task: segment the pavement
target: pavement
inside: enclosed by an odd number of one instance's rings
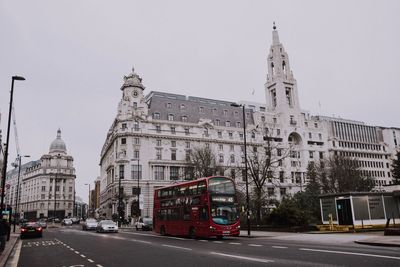
[[[19,231],[16,231],[16,233],[11,233],[10,236],[10,240],[6,242],[5,250],[0,254],[0,267],[4,267],[5,266],[10,255],[13,250],[15,245],[19,239]]]

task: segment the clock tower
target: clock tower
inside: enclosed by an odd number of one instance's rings
[[[124,76],[124,82],[121,88],[123,95],[118,107],[118,120],[135,119],[143,119],[147,116],[148,110],[147,104],[145,103],[144,96],[143,92],[145,88],[142,83],[142,79],[139,75],[135,73],[134,68],[132,68],[132,71],[128,76]]]

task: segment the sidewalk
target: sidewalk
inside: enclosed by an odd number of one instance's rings
[[[324,240],[330,240],[333,242],[339,242],[343,241],[352,242],[360,244],[378,246],[383,246],[400,247],[400,236],[384,236],[383,231],[366,233],[345,233],[311,232],[300,233],[280,232],[256,231],[251,231],[251,234],[249,238],[263,238],[267,237],[286,240],[291,239],[296,240],[294,239],[311,240],[316,241],[316,239],[320,239],[319,235],[322,234],[324,235]],[[240,236],[248,238],[247,231],[241,229]]]
[[[5,250],[0,254],[0,267],[4,267],[13,249],[19,238],[19,234],[17,233],[18,231],[15,233],[11,233],[10,236],[10,240],[6,242]]]

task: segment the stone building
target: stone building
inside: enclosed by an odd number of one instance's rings
[[[284,195],[298,192],[307,182],[306,169],[309,162],[325,159],[334,154],[349,156],[358,159],[364,172],[374,178],[377,188],[391,183],[390,170],[391,160],[400,143],[400,129],[371,126],[361,122],[321,116],[312,116],[308,111],[301,108],[298,93],[297,82],[290,67],[289,57],[279,39],[275,25],[272,34],[272,42],[267,59],[268,71],[265,87],[266,103],[239,102],[244,108],[234,102],[152,91],[146,94],[141,77],[134,71],[124,78],[124,82],[121,88],[122,96],[118,106],[117,115],[108,132],[100,156],[100,210],[103,216],[110,217],[117,212],[119,183],[123,189],[122,200],[126,216],[152,216],[153,195],[154,189],[186,179],[191,179],[187,159],[191,151],[196,147],[209,147],[216,156],[218,163],[225,167],[222,174],[234,178],[241,189],[244,182],[244,155],[243,151],[244,139],[243,125],[246,124],[247,148],[248,154],[261,154],[267,143],[275,146],[274,156],[281,157],[277,162],[274,170],[279,184],[269,181],[264,186],[269,195],[278,199]]]
[[[8,172],[7,171],[6,183],[10,185],[10,189],[6,192],[5,203],[24,216],[24,218],[31,219],[46,217],[55,217],[62,218],[73,215],[74,203],[75,181],[75,169],[73,166],[73,157],[67,154],[66,144],[61,138],[61,130],[58,130],[56,139],[50,145],[49,153],[44,155],[38,160],[31,161],[22,165],[20,175],[20,185],[17,204],[16,202],[18,179],[18,167]]]

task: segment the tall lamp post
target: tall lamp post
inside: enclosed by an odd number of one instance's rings
[[[87,214],[87,218],[89,218],[90,203],[91,202],[90,199],[91,198],[90,194],[91,196],[90,191],[91,193],[90,188],[90,183],[88,184],[84,184],[87,185],[89,189],[88,194],[89,192],[88,197],[88,207]]]
[[[232,103],[231,106],[236,107],[242,107],[243,119],[244,140],[244,147],[245,167],[245,174],[246,194],[246,210],[247,224],[247,228],[248,236],[250,236],[250,228],[251,230],[250,221],[250,215],[249,202],[248,175],[247,152],[246,133],[246,129],[245,110],[245,105],[237,104],[236,103]]]
[[[3,210],[5,191],[6,175],[7,171],[8,151],[9,146],[10,128],[11,116],[13,101],[14,81],[17,80],[17,81],[21,81],[25,80],[25,78],[20,76],[12,76],[12,80],[10,96],[9,110],[8,119],[7,134],[5,151],[4,156],[3,168],[2,173],[2,180],[1,185],[2,189],[1,193],[0,210],[0,214],[2,214]]]
[[[17,183],[16,196],[15,203],[14,218],[14,222],[13,231],[15,234],[16,228],[16,216],[19,209],[18,210],[19,199],[20,181],[21,163],[21,158],[24,157],[30,157],[30,155],[23,155],[25,156],[18,155],[17,159],[18,161],[18,176]]]

